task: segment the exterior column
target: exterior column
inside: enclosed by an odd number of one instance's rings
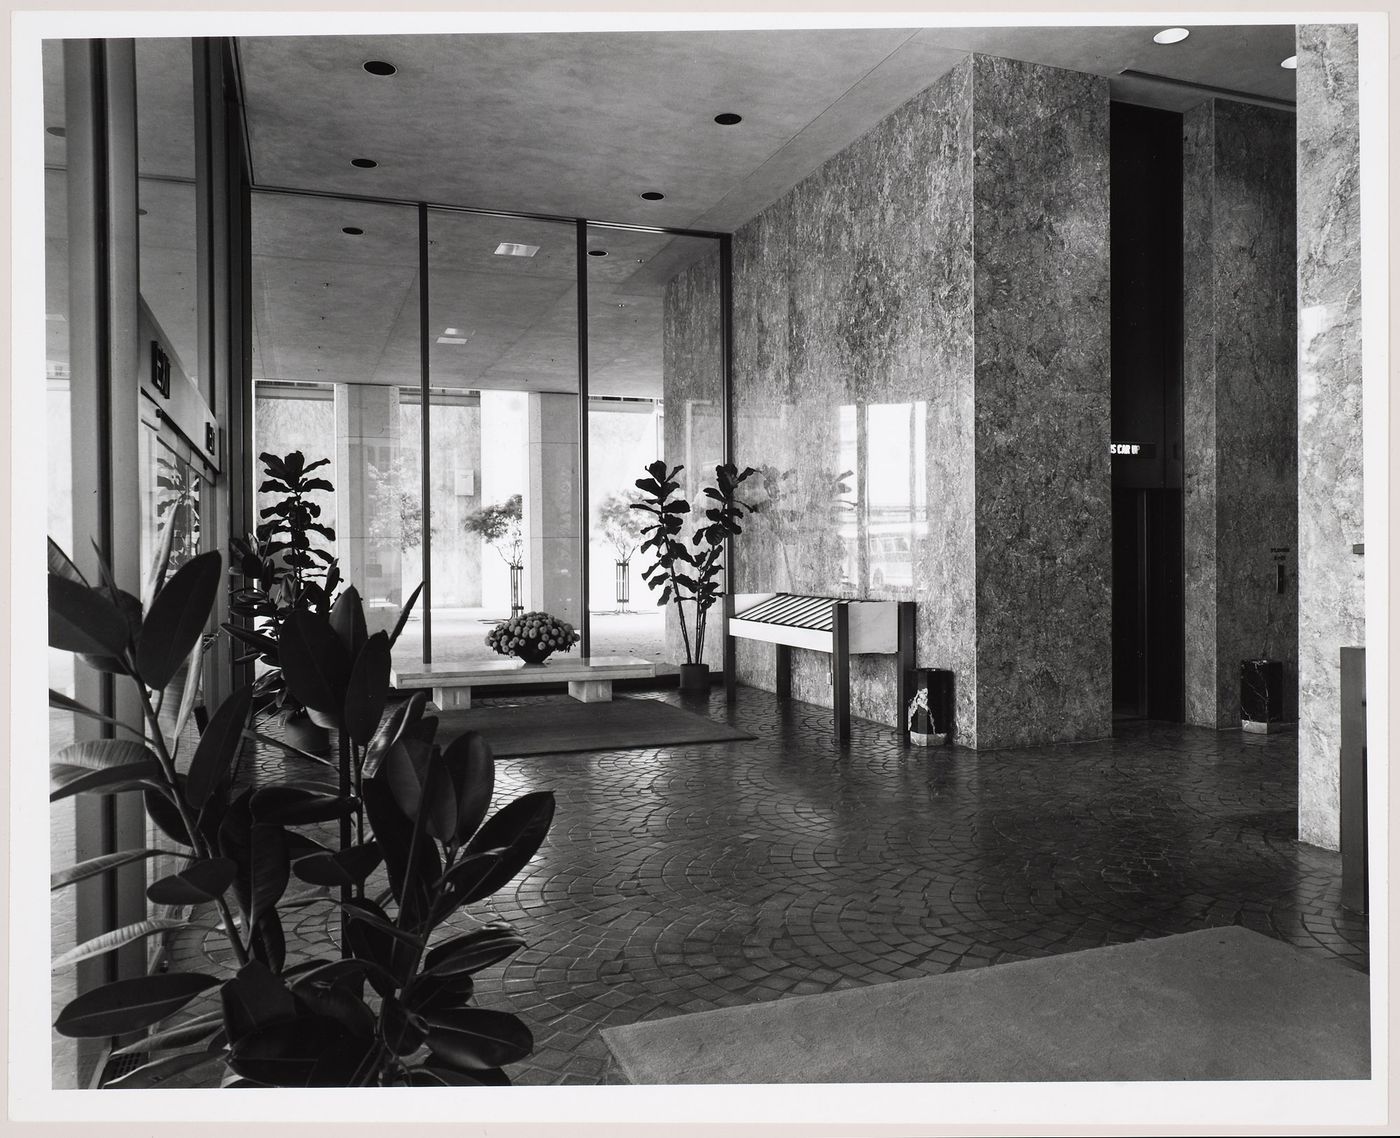
[[[401,448],[397,387],[339,383],[334,388],[335,442],[335,508],[336,548],[342,578],[357,588],[364,602],[369,632],[392,628],[400,612],[402,582],[397,459]]]
[[[1294,126],[1292,114],[1228,100],[1207,100],[1184,115],[1184,375],[1185,709],[1187,722],[1206,727],[1239,728],[1240,660],[1265,658],[1284,662],[1284,719],[1296,717],[1297,637],[1297,443]]]
[[[583,592],[579,578],[579,543],[582,538],[577,500],[579,471],[579,412],[577,395],[558,393],[530,393],[528,411],[528,492],[524,501],[526,540],[526,577],[529,609],[549,612],[577,627],[581,625]]]
[[[1365,644],[1363,529],[1363,479],[1358,61],[1357,30],[1354,25],[1301,25],[1297,30],[1297,243],[1298,365],[1299,723],[1299,838],[1334,850],[1339,847],[1340,648]]]

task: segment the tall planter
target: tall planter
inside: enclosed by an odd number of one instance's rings
[[[710,672],[708,664],[700,663],[686,663],[679,666],[679,687],[681,691],[690,693],[707,692],[710,685]]]

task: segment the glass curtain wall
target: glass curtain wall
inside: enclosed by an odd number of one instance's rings
[[[650,557],[636,550],[648,515],[625,508],[641,496],[634,483],[657,458],[683,468],[678,480],[694,510],[684,530],[687,540],[704,513],[704,488],[714,484],[714,468],[724,457],[723,409],[724,351],[720,305],[718,240],[590,226],[588,236],[590,587],[592,650],[595,655],[631,655],[672,664],[684,662],[685,652],[676,606],[658,607],[659,591],[650,590],[641,577]],[[718,669],[722,656],[719,614],[714,612],[702,658]],[[693,608],[685,605],[687,628],[694,633]]]
[[[326,461],[311,476],[331,482],[335,492],[311,491],[307,498],[321,509],[319,520],[334,530],[334,540],[312,535],[312,541],[335,556],[343,579],[355,585],[364,600],[370,631],[393,628],[408,597],[421,580],[421,498],[419,472],[419,272],[417,212],[414,208],[261,192],[251,200],[254,449],[281,457],[300,451],[306,465]],[[421,642],[421,613],[406,629],[399,649],[416,653]],[[255,521],[277,495],[257,493]]]
[[[723,456],[723,364],[717,239],[588,226],[582,267],[576,222],[426,208],[426,305],[420,305],[419,210],[412,206],[270,192],[253,194],[253,295],[254,449],[331,460],[321,471],[336,488],[318,499],[337,532],[331,548],[345,577],[366,597],[377,627],[389,627],[428,566],[431,598],[417,606],[394,652],[400,662],[492,659],[485,633],[515,611],[545,610],[592,632],[591,654],[642,656],[666,669],[685,658],[673,613],[662,612],[642,578],[634,482],[657,457],[685,467],[685,491],[697,503]],[[581,270],[587,283],[588,405],[581,422],[579,288]],[[706,658],[718,662],[721,647],[714,635]],[[424,494],[424,410],[427,414],[426,502]]]
[[[514,611],[547,611],[581,629],[583,616],[580,569],[578,313],[576,227],[568,223],[437,210],[429,211],[428,357],[433,390],[430,402],[432,645],[434,660],[492,658],[485,632]]]

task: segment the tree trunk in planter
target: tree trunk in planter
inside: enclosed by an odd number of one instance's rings
[[[688,692],[707,692],[710,686],[709,675],[709,665],[703,663],[693,664],[688,663],[680,665],[679,672],[679,684],[680,690]]]

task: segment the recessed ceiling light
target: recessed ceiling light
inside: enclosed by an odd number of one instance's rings
[[[390,76],[396,73],[397,69],[393,64],[380,60],[368,60],[363,65],[363,69],[369,73],[378,76]]]
[[[1173,44],[1185,40],[1190,34],[1188,29],[1176,27],[1161,30],[1153,36],[1154,42],[1161,44]]]
[[[58,138],[66,138],[66,128],[62,126],[54,126],[46,128],[47,133]]]
[[[609,255],[606,250],[598,249],[593,249],[588,251],[588,255],[594,257],[605,257]]]
[[[742,116],[734,113],[722,113],[715,116],[714,120],[717,124],[726,126],[739,124],[742,120]]]
[[[461,329],[453,327],[449,327],[444,329],[443,335],[449,337],[456,337],[464,335]]]
[[[1281,67],[1292,70],[1296,70],[1297,66],[1297,56],[1293,55],[1281,61]]]
[[[494,251],[495,255],[509,256],[532,257],[538,253],[540,246],[507,242],[501,242]]]
[[[656,201],[663,200],[665,196],[663,193],[655,191],[649,191],[641,193],[640,197],[645,200],[652,201]]]
[[[363,158],[358,158],[351,161],[351,165],[359,168],[368,169],[377,167],[378,163],[374,160]]]
[[[146,209],[138,207],[137,212],[138,216],[145,216],[149,213]]]
[[[464,337],[457,337],[439,336],[436,340],[437,344],[456,345],[464,345],[468,338]]]
[[[361,228],[352,226],[342,227],[342,233],[355,236],[362,235],[365,231]]]

